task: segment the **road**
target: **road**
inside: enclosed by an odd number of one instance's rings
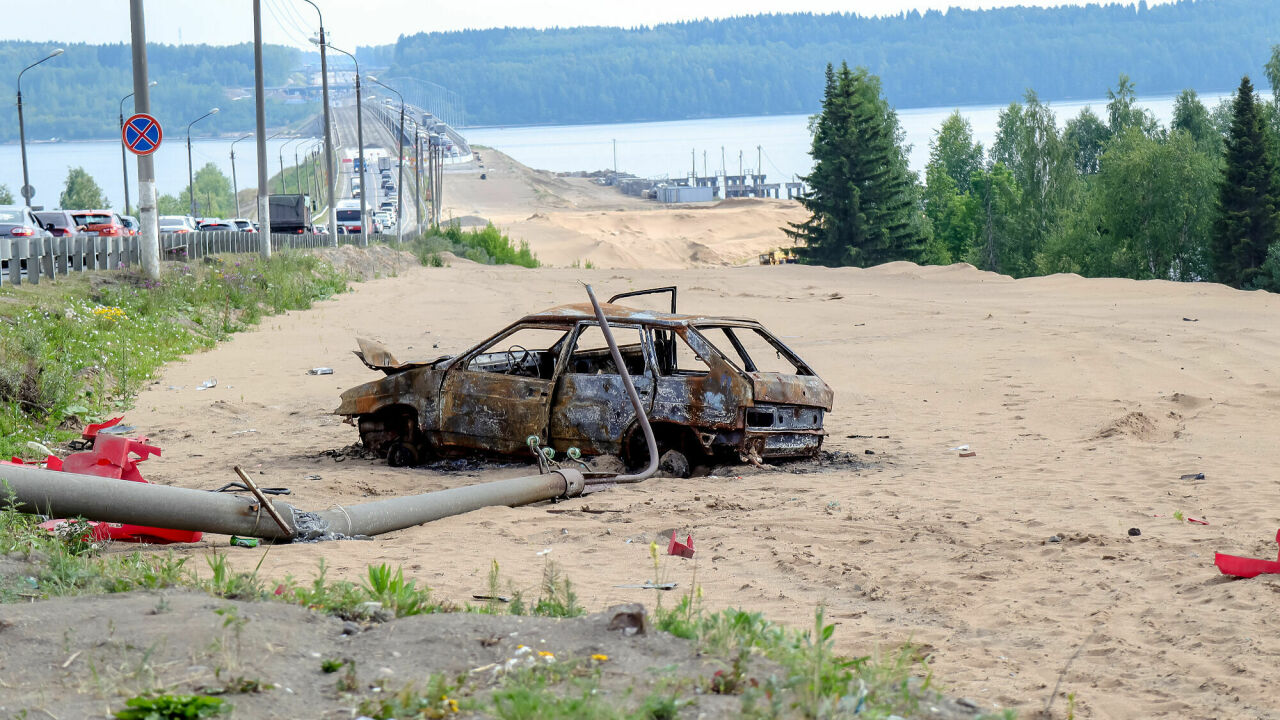
[[[340,163],[344,149],[358,148],[356,107],[352,104],[333,108],[332,119],[335,136],[335,159]],[[370,104],[366,102],[363,132],[365,148],[381,147],[393,158],[397,157],[398,148],[394,133],[380,122]],[[414,188],[412,166],[406,164],[404,173],[403,204],[399,216],[407,235],[417,234],[418,229],[417,205],[413,201]],[[371,214],[384,199],[396,197],[395,191],[387,193],[379,187],[378,172],[367,172],[361,184],[364,189],[377,188],[376,192],[367,197],[367,205]],[[340,171],[337,181],[336,191],[339,201],[351,198],[352,181],[357,175],[353,172]],[[399,178],[393,162],[393,178]]]

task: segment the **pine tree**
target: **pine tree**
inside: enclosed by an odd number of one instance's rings
[[[804,179],[810,190],[800,201],[813,215],[802,223],[792,223],[786,232],[801,244],[799,253],[806,262],[831,266],[850,265],[866,267],[895,260],[919,260],[929,236],[920,206],[916,177],[909,170],[896,115],[881,96],[879,80],[862,67],[853,72],[843,63],[837,72],[828,65],[822,112],[812,121],[814,170]]]
[[[1236,287],[1248,287],[1266,260],[1268,247],[1280,238],[1277,211],[1280,207],[1272,142],[1249,78],[1244,76],[1234,98],[1231,127],[1226,143],[1225,165],[1219,192],[1220,213],[1214,227],[1212,255],[1215,280]]]

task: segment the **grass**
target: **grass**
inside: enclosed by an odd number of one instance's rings
[[[539,267],[541,263],[531,251],[527,242],[523,240],[517,245],[491,223],[482,229],[463,230],[456,223],[440,228],[434,228],[419,235],[411,241],[411,249],[423,265],[438,267],[444,264],[441,253],[446,252],[483,264],[511,264],[531,268]]]
[[[26,446],[31,440],[50,445],[75,437],[83,425],[130,409],[136,394],[163,363],[204,348],[277,312],[308,308],[315,301],[346,290],[347,279],[315,256],[298,252],[282,252],[265,261],[255,256],[214,256],[203,262],[167,267],[160,282],[149,281],[131,272],[70,277],[53,284],[0,288],[0,456],[44,457]]]
[[[477,676],[451,678],[432,674],[425,682],[363,698],[354,660],[324,659],[318,669],[338,675],[334,689],[360,703],[360,712],[372,718],[443,718],[468,709],[504,719],[598,717],[625,720],[666,720],[707,694],[737,697],[743,718],[868,718],[911,717],[936,694],[926,656],[909,644],[875,656],[844,658],[834,651],[834,625],[827,623],[823,607],[816,608],[812,628],[797,631],[772,623],[758,613],[740,609],[704,610],[701,590],[695,585],[670,608],[657,608],[652,618],[655,628],[692,641],[698,654],[718,668],[709,676],[673,677],[654,669],[653,690],[644,697],[610,695],[601,685],[601,674],[611,661],[605,654],[576,659],[518,647],[514,664],[490,683]],[[175,587],[197,590],[228,599],[290,603],[346,619],[379,620],[459,609],[432,599],[430,589],[405,578],[402,569],[385,565],[369,566],[364,582],[328,581],[323,561],[311,583],[300,584],[290,577],[280,582],[267,582],[254,571],[233,571],[224,554],[210,555],[208,577],[202,578],[170,554],[114,553],[71,532],[55,536],[36,527],[39,518],[0,508],[0,557],[25,558],[28,564],[19,574],[0,578],[0,602],[22,602],[59,596]],[[510,603],[493,602],[465,609],[475,612],[571,617],[584,614],[568,580],[551,560],[545,560],[537,599],[526,603],[514,589]],[[223,634],[217,642],[228,678],[211,691],[218,693],[262,692],[268,686],[238,674],[241,636],[246,620],[233,605],[218,608]],[[496,561],[489,572],[490,597],[496,597],[503,581]],[[655,562],[656,577],[663,569]]]

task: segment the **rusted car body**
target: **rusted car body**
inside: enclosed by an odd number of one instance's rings
[[[480,453],[527,456],[530,435],[561,453],[574,446],[585,456],[613,454],[632,464],[647,460],[623,381],[602,339],[590,304],[562,305],[527,316],[457,356],[419,363],[400,363],[380,345],[361,339],[358,355],[370,367],[387,376],[345,391],[335,412],[358,426],[365,448],[387,458],[391,465],[415,464],[429,454]],[[640,310],[616,304],[617,295],[602,307],[664,454],[677,451],[692,465],[715,456],[734,456],[747,460],[812,456],[822,447],[824,415],[832,407],[833,391],[794,352],[752,319],[675,314],[675,288],[626,294],[672,292],[672,313]]]

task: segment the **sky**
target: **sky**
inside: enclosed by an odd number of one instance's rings
[[[1086,0],[766,0],[701,0],[697,2],[669,3],[640,0],[475,0],[447,3],[430,0],[314,0],[324,13],[330,40],[337,46],[391,44],[400,34],[509,26],[546,28],[586,25],[637,26],[710,17],[715,18],[775,12],[854,12],[865,15],[885,15],[908,11],[960,7],[972,9],[1022,5],[1047,6],[1086,4]],[[38,2],[9,3],[0,26],[0,39],[96,43],[129,42],[129,0],[42,0]],[[145,5],[149,42],[231,44],[253,41],[251,0],[152,0]],[[316,11],[303,0],[262,0],[265,42],[310,48],[306,39],[315,29]],[[1172,0],[1147,0],[1152,5]]]

